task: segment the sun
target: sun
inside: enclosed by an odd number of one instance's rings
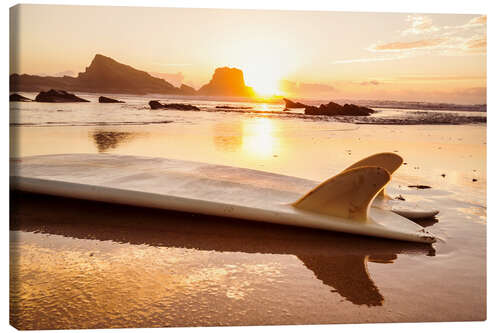
[[[279,67],[274,67],[270,64],[260,64],[257,66],[249,66],[244,70],[245,76],[245,81],[248,86],[252,87],[258,96],[262,97],[266,97],[283,94],[280,90],[280,80],[282,80],[283,74],[281,72]]]
[[[249,81],[248,85],[252,87],[257,94],[262,97],[275,95],[279,94],[279,79],[271,76],[263,74],[258,77],[254,78],[253,80]]]

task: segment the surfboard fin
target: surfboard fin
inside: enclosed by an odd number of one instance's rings
[[[364,166],[378,166],[383,168],[387,170],[391,175],[400,167],[403,162],[403,158],[397,154],[389,152],[384,152],[369,156],[353,164],[347,168],[343,172],[351,169]],[[379,194],[379,198],[382,199],[387,196],[385,192],[385,186]]]
[[[342,217],[359,221],[366,221],[368,217],[368,211],[371,204],[376,195],[380,192],[391,179],[390,173],[382,167],[370,166],[364,166],[347,170],[327,180],[316,187],[293,204],[295,208],[306,210],[318,213]]]

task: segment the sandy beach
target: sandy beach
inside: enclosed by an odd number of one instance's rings
[[[373,153],[384,151],[396,152],[405,158],[387,189],[388,194],[440,210],[436,220],[420,221],[421,225],[442,239],[432,246],[268,224],[90,202],[13,192],[11,214],[11,323],[21,329],[297,324],[484,320],[486,316],[486,124],[440,125],[376,125],[277,117],[264,114],[169,111],[162,119],[172,122],[141,125],[121,124],[11,126],[11,157],[64,153],[107,153],[164,157],[250,168],[320,181],[327,179],[354,162]],[[432,187],[424,190],[407,187],[418,184]]]
[[[488,100],[487,41],[487,6],[457,10],[448,3],[427,13],[421,3],[386,12],[383,6],[326,7],[279,5],[267,9],[213,8],[142,7],[119,6],[16,4],[9,9],[9,194],[9,324],[19,330],[398,323],[477,321],[474,326],[492,326],[487,317],[487,125],[496,109]]]

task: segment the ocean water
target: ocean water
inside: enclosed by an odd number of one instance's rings
[[[202,119],[225,118],[224,114],[244,113],[251,116],[258,114],[265,117],[288,119],[286,118],[302,119],[306,121],[331,121],[336,122],[382,124],[457,124],[482,123],[486,122],[486,111],[478,111],[478,105],[463,106],[426,103],[390,102],[348,101],[337,101],[342,104],[346,102],[369,106],[378,112],[368,117],[345,117],[309,116],[304,114],[304,109],[292,109],[284,112],[284,102],[280,100],[270,103],[254,102],[236,98],[227,98],[223,99],[209,98],[154,95],[114,95],[112,96],[125,102],[120,104],[102,104],[98,103],[99,94],[78,93],[77,95],[90,101],[90,103],[61,103],[11,102],[10,107],[10,124],[16,126],[77,126],[138,125],[159,124],[171,122],[183,122],[193,118]],[[170,103],[187,103],[199,107],[202,111],[151,110],[148,104],[149,100],[157,100]],[[324,100],[305,100],[304,102],[313,105],[317,105],[329,102]],[[21,92],[22,95],[34,99],[37,93],[27,93]],[[414,108],[420,105],[419,109]]]
[[[453,110],[432,109],[430,103],[413,110],[406,103],[383,105],[371,117],[324,117],[304,116],[301,108],[285,114],[282,103],[251,103],[242,100],[184,99],[162,96],[111,96],[127,102],[123,104],[98,104],[98,94],[78,94],[92,103],[11,103],[11,157],[66,153],[97,153],[152,156],[196,161],[254,169],[321,181],[329,178],[358,160],[376,152],[393,151],[405,158],[386,189],[392,197],[403,196],[408,203],[439,210],[438,219],[419,221],[420,225],[444,240],[431,245],[418,244],[274,225],[34,195],[14,193],[11,198],[10,251],[10,323],[21,329],[44,329],[345,323],[485,320],[486,313],[486,112],[460,108]],[[197,105],[203,111],[151,110],[147,103],[151,99]],[[429,185],[431,189],[419,190],[407,185]],[[222,113],[219,104],[238,108]],[[32,99],[36,94],[22,93]]]

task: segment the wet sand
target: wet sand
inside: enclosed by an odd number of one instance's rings
[[[89,202],[13,192],[11,219],[11,324],[22,329],[186,326],[290,324],[485,320],[486,314],[486,125],[385,126],[332,123],[238,115],[211,115],[163,125],[82,127],[14,127],[12,134],[17,144],[11,146],[11,156],[76,152],[95,152],[159,156],[252,168],[322,181],[357,160],[377,151],[398,151],[405,159],[405,164],[397,172],[387,192],[441,210],[437,220],[418,222],[444,239],[432,246],[251,222]],[[417,183],[433,187],[422,190],[406,187]]]

